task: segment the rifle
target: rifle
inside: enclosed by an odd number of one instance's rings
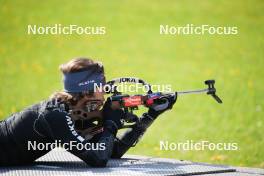
[[[111,102],[113,107],[116,108],[123,108],[126,114],[126,118],[122,120],[128,123],[135,122],[139,119],[133,114],[133,110],[137,110],[139,105],[140,106],[150,107],[154,104],[161,104],[165,102],[169,97],[174,96],[177,98],[179,96],[189,94],[198,94],[205,93],[210,96],[219,103],[221,104],[222,100],[216,95],[215,80],[208,80],[204,81],[205,85],[207,85],[207,88],[194,90],[180,91],[173,92],[171,93],[153,92],[151,88],[151,85],[146,82],[143,80],[138,78],[128,77],[120,77],[122,78],[117,78],[107,82],[106,85],[110,86],[109,87],[106,92],[108,93],[112,93],[113,95],[108,98]],[[133,95],[123,94],[117,90],[117,88],[116,84],[119,83],[138,83],[143,85],[147,87],[147,93],[142,95],[142,94]],[[123,126],[126,127],[132,127],[130,126]]]

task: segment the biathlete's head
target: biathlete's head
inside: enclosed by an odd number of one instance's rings
[[[72,115],[72,117],[76,124],[78,129],[78,125],[81,131],[84,127],[84,120],[89,119],[90,123],[94,121],[90,119],[98,119],[94,117],[100,116],[100,109],[104,102],[104,94],[103,89],[95,89],[101,86],[105,85],[105,81],[104,70],[102,63],[93,60],[88,58],[75,58],[64,64],[60,65],[60,69],[63,74],[63,79],[64,91],[58,92],[52,95],[52,98],[54,98],[61,102],[68,104]]]

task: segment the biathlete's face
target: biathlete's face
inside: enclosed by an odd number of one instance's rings
[[[77,103],[74,108],[79,109],[83,109],[91,105],[92,102],[97,104],[96,110],[98,110],[102,107],[105,100],[104,96],[105,94],[104,92],[97,90],[91,95],[88,94],[83,96]]]

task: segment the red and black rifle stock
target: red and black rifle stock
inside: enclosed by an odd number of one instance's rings
[[[207,80],[204,82],[208,87],[203,89],[184,91],[180,91],[169,93],[156,92],[152,92],[151,87],[152,86],[141,79],[130,77],[124,77],[120,78],[114,79],[106,83],[112,88],[106,92],[114,94],[109,98],[112,103],[112,106],[120,108],[124,108],[125,112],[129,112],[131,115],[133,110],[137,109],[139,108],[137,107],[142,105],[146,107],[150,107],[154,104],[158,104],[162,103],[165,99],[170,97],[171,96],[175,96],[176,98],[179,96],[187,94],[194,94],[205,93],[212,96],[218,103],[222,103],[222,101],[216,94],[216,88],[214,87],[215,81],[216,80]],[[144,95],[135,95],[121,94],[123,93],[117,91],[117,87],[116,84],[119,83],[126,83],[124,82],[133,83],[138,83],[142,84],[147,87],[148,92]],[[128,122],[134,121],[129,118],[124,120]]]

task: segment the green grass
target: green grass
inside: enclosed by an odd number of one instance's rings
[[[134,154],[149,155],[204,162],[227,164],[242,166],[264,167],[264,119],[263,67],[264,63],[263,14],[264,2],[260,0],[211,1],[207,0],[199,1],[171,1],[167,0],[161,1],[100,1],[84,1],[65,2],[56,0],[38,1],[12,1],[0,0],[0,77],[1,81],[0,94],[0,118],[4,119],[11,113],[20,110],[26,106],[46,98],[54,91],[62,89],[61,76],[58,70],[58,65],[76,56],[88,56],[100,60],[104,63],[108,79],[123,76],[133,76],[140,77],[151,83],[171,84],[175,90],[203,87],[202,80],[215,77],[219,95],[223,98],[224,104],[218,105],[210,97],[197,95],[180,97],[173,110],[165,114],[152,125],[140,143],[128,153]],[[192,35],[188,36],[159,36],[159,24],[184,25],[190,23],[198,25],[205,24],[231,26],[238,26],[240,34],[231,36]],[[66,24],[77,24],[83,26],[106,26],[107,34],[103,36],[53,35],[40,36],[27,35],[27,24],[51,25],[56,23]],[[238,142],[239,151],[159,151],[159,140],[167,140],[171,142],[183,142],[187,140],[201,141],[206,140],[213,142]]]

